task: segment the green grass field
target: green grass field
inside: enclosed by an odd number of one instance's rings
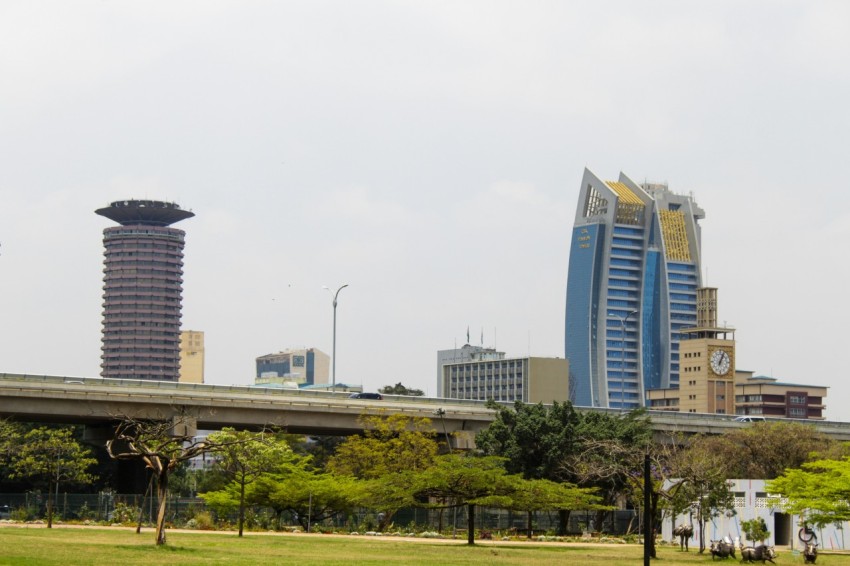
[[[385,538],[295,534],[248,534],[240,539],[232,533],[186,532],[169,532],[167,546],[155,548],[153,531],[147,530],[139,535],[128,529],[15,527],[0,527],[0,565],[146,565],[226,564],[230,566],[264,564],[332,565],[406,564],[439,565],[493,564],[497,565],[596,564],[608,566],[632,566],[642,563],[643,549],[636,545],[566,545],[554,543],[514,542],[481,543],[469,548],[463,541],[403,540]],[[655,565],[684,565],[713,562],[709,554],[684,553],[673,547],[661,547]],[[818,557],[817,563],[831,566],[850,565],[850,556],[825,554]],[[785,550],[777,558],[777,564],[803,564],[802,557]]]

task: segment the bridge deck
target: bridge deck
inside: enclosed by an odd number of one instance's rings
[[[414,417],[430,417],[438,431],[466,438],[468,444],[474,434],[492,422],[494,412],[480,401],[386,395],[382,401],[349,399],[347,393],[335,392],[201,384],[13,374],[0,374],[0,415],[21,420],[91,423],[114,422],[125,416],[136,418],[171,419],[182,414],[196,420],[198,428],[212,430],[227,426],[257,428],[264,426],[278,426],[299,434],[351,434],[363,430],[358,418],[363,414],[402,413]],[[649,411],[653,428],[657,434],[680,432],[686,434],[706,433],[716,434],[751,425],[734,421],[734,416],[722,415]],[[822,432],[839,440],[850,440],[850,422],[798,421],[815,426]],[[577,409],[619,413],[617,409],[595,409],[578,407]],[[442,416],[437,416],[437,408],[445,412]]]

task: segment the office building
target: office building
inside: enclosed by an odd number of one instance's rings
[[[303,348],[301,349],[290,349],[256,358],[256,368],[255,385],[280,386],[293,385],[299,387],[320,385],[329,383],[330,356],[315,348]]]
[[[566,402],[569,398],[569,365],[566,359],[533,357],[515,358],[502,358],[495,359],[481,359],[452,363],[446,363],[442,366],[441,387],[445,397],[453,399],[495,400],[507,402],[522,401],[526,403],[550,403],[554,401]]]
[[[115,202],[94,212],[120,224],[103,230],[103,242],[105,247],[101,376],[107,378],[178,381],[180,369],[180,338],[183,254],[185,232],[170,225],[195,215],[181,208],[177,204],[150,200],[127,200]]]
[[[691,196],[675,194],[662,184],[638,184],[621,173],[618,181],[604,181],[588,170],[584,172],[571,241],[566,300],[565,335],[565,353],[570,362],[571,398],[577,406],[632,408],[643,406],[647,389],[678,387],[681,378],[679,345],[682,338],[682,329],[696,326],[696,290],[701,285],[700,264],[700,221],[705,215]]]
[[[448,350],[439,350],[437,353],[437,397],[444,397],[443,382],[443,365],[450,363],[455,363],[469,361],[496,360],[500,360],[505,358],[505,352],[497,352],[495,348],[486,348],[482,346],[475,346],[466,344],[460,348],[456,348]]]
[[[180,343],[180,374],[179,381],[182,383],[204,383],[204,362],[205,358],[204,341],[204,333],[200,331],[195,331],[190,330],[181,332]]]

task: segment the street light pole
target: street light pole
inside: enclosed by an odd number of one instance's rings
[[[333,296],[333,328],[332,363],[332,392],[335,392],[336,379],[335,377],[336,355],[336,311],[338,302],[337,298],[341,290],[348,286],[348,283],[340,287],[334,292],[328,286],[323,286],[323,288],[329,291]]]
[[[609,317],[620,319],[622,329],[621,352],[621,407],[621,412],[624,408],[625,400],[625,372],[626,366],[625,351],[626,329],[626,324],[629,318],[639,313],[637,310],[632,310],[623,317],[609,312]]]

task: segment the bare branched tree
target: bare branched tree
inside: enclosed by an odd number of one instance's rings
[[[166,541],[164,529],[169,475],[178,468],[181,463],[205,453],[221,449],[228,445],[238,443],[239,440],[216,442],[194,436],[193,419],[187,416],[177,416],[167,420],[146,420],[123,416],[120,420],[114,435],[105,445],[111,458],[121,460],[140,460],[151,470],[157,481],[158,508],[156,526],[156,545],[163,545]]]

